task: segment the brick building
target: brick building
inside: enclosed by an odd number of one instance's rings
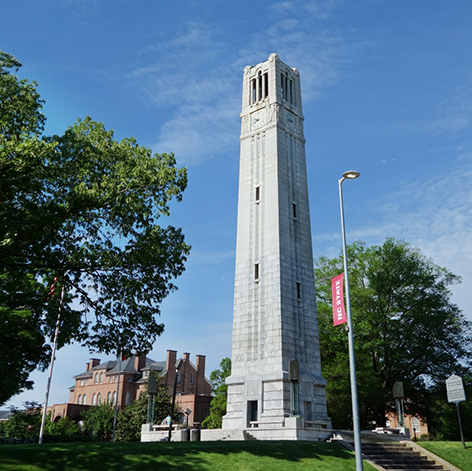
[[[80,413],[94,405],[105,403],[113,404],[117,401],[119,409],[124,408],[139,397],[140,393],[144,390],[151,371],[159,371],[162,376],[160,383],[166,386],[169,394],[172,394],[176,374],[175,365],[177,358],[177,351],[168,350],[166,360],[157,362],[145,356],[132,356],[121,362],[121,373],[119,361],[113,360],[101,363],[99,359],[91,358],[85,366],[85,371],[75,376],[75,384],[70,388],[70,395],[69,402],[65,404],[56,404],[51,407],[51,420],[56,421],[60,418],[66,416],[74,420],[80,420]],[[191,410],[188,420],[189,425],[201,422],[208,413],[211,400],[212,387],[210,383],[205,377],[205,356],[196,354],[196,365],[191,362],[189,353],[184,353],[183,362],[177,380],[177,389],[176,402],[182,411]],[[120,374],[120,387],[117,398],[117,382]]]

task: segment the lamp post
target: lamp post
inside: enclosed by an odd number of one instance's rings
[[[168,435],[168,440],[170,443],[171,439],[172,430],[174,415],[175,403],[177,384],[178,377],[180,368],[181,368],[183,364],[183,360],[182,359],[178,359],[175,365],[176,372],[175,373],[174,385],[173,390],[172,405]]]
[[[356,171],[348,171],[343,173],[343,177],[338,181],[339,185],[340,210],[341,216],[342,239],[343,247],[344,274],[346,285],[346,301],[347,313],[348,335],[349,360],[352,403],[353,424],[356,467],[356,471],[363,471],[361,443],[359,419],[358,399],[355,364],[354,343],[351,310],[348,269],[345,229],[342,190],[342,184],[345,179],[355,179],[359,177],[360,173]]]

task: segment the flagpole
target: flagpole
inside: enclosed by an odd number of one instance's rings
[[[114,416],[113,431],[112,442],[116,441],[115,440],[115,435],[117,419],[118,406],[120,381],[121,374],[122,358],[122,351],[120,351],[119,354],[119,372],[117,385],[116,396],[115,407]]]
[[[55,357],[55,354],[60,323],[63,300],[65,287],[64,282],[62,285],[60,302],[59,305],[58,317],[57,318],[51,359],[49,372],[44,405],[43,409],[42,420],[40,429],[39,438],[38,444],[42,444],[45,421],[47,413],[47,407],[52,375]]]

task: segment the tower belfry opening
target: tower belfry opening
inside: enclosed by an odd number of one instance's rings
[[[246,66],[243,79],[241,141],[233,331],[232,372],[228,380],[228,398],[227,413],[223,420],[223,428],[238,430],[249,428],[264,439],[318,439],[328,436],[332,423],[327,415],[325,394],[326,380],[322,378],[321,371],[312,250],[301,92],[299,72],[283,63],[275,53],[268,60],[253,67]],[[298,361],[299,372],[296,388],[289,378],[289,361]],[[295,415],[291,407],[295,390],[297,395],[296,403],[302,405]]]

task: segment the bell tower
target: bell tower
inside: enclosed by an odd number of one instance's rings
[[[304,437],[311,431],[331,429],[331,421],[327,415],[325,392],[326,380],[322,378],[321,373],[309,207],[301,92],[299,72],[283,63],[276,54],[271,54],[268,60],[253,67],[247,66],[244,71],[241,122],[241,137],[234,308],[232,356],[232,375],[227,379],[228,389],[227,415],[223,418],[223,428],[240,430],[251,427],[255,430],[269,429],[292,430],[293,439]],[[274,430],[270,437],[280,438]],[[293,366],[291,377],[289,373],[289,365]]]

